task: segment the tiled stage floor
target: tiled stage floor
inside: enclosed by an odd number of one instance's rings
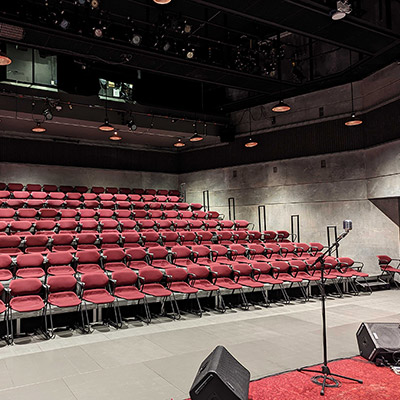
[[[320,300],[314,300],[306,304],[300,303],[284,306],[272,305],[269,309],[259,308],[248,311],[230,310],[225,314],[206,313],[202,319],[186,314],[180,322],[167,319],[154,321],[149,327],[133,321],[127,329],[101,328],[90,335],[72,334],[68,332],[58,333],[56,338],[51,341],[18,339],[15,345],[0,347],[0,396],[2,400],[68,400],[72,399],[87,400],[115,399],[180,400],[188,397],[188,391],[201,361],[218,345],[224,345],[245,366],[250,370],[252,379],[302,366],[320,362],[322,358]],[[393,290],[374,293],[370,296],[350,297],[328,300],[327,305],[329,359],[351,356],[358,353],[355,334],[362,321],[400,322],[400,291]]]

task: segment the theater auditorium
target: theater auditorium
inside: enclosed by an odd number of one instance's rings
[[[0,398],[6,399],[75,400],[129,399],[142,400],[238,400],[355,399],[396,399],[399,391],[400,349],[400,2],[396,0],[272,0],[268,1],[198,0],[22,0],[0,2]]]

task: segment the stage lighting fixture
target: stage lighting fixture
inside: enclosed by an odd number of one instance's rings
[[[103,35],[103,30],[100,28],[93,28],[94,36],[98,38],[101,38]]]
[[[137,46],[139,46],[141,44],[142,40],[142,36],[138,34],[135,34],[132,36],[131,43]]]
[[[177,142],[174,143],[174,146],[178,148],[183,147],[186,145],[182,140],[180,137]]]
[[[117,131],[113,131],[115,132],[108,138],[113,141],[118,141],[122,140],[122,137],[118,135],[118,132]]]
[[[199,135],[199,133],[197,131],[196,123],[192,124],[194,125],[194,132],[193,136],[189,139],[191,143],[192,142],[198,142],[203,140],[204,139],[203,136]]]
[[[59,25],[62,29],[67,30],[69,28],[70,24],[70,23],[67,19],[63,18],[59,24]]]
[[[186,58],[189,59],[193,59],[194,57],[194,49],[191,49],[187,51],[186,54]]]
[[[291,107],[282,100],[280,100],[278,104],[276,104],[273,108],[272,106],[272,111],[274,112],[281,113],[285,112],[290,111]]]
[[[186,23],[185,24],[183,29],[184,33],[189,34],[190,32],[191,34],[192,26]]]
[[[84,5],[85,4],[87,0],[77,0],[77,3],[80,5]]]
[[[100,1],[98,0],[91,0],[90,5],[91,3],[91,7],[94,9],[97,9],[99,7],[100,3]]]
[[[3,66],[10,65],[12,62],[11,58],[7,56],[5,52],[1,51],[0,52],[0,66]]]
[[[106,118],[104,123],[98,127],[98,129],[104,132],[109,132],[114,130],[114,127],[110,124],[108,119]]]
[[[127,125],[130,131],[135,131],[137,128],[137,126],[133,118],[132,118],[128,121]]]
[[[171,0],[153,0],[155,3],[160,5],[167,4],[171,2]]]
[[[163,46],[163,49],[166,53],[169,49],[170,51],[171,46],[170,42],[166,42]]]
[[[46,132],[46,128],[43,127],[39,121],[37,121],[36,124],[36,126],[31,129],[32,132],[37,133],[42,133]]]
[[[343,0],[345,1],[337,1],[337,5],[336,10],[332,10],[330,13],[332,20],[339,20],[343,19],[346,15],[351,13],[352,9],[350,4],[349,4],[347,0]]]
[[[53,119],[53,115],[51,110],[50,107],[46,107],[43,111],[42,113],[46,120],[51,120]]]
[[[249,148],[254,147],[258,145],[258,142],[257,142],[250,136],[248,140],[245,144],[245,147]]]

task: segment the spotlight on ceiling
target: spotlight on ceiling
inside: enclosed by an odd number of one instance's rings
[[[183,32],[186,34],[190,34],[192,30],[192,26],[190,24],[186,23],[185,24],[183,28]]]
[[[77,0],[77,3],[80,5],[85,5],[86,1],[87,0]]]
[[[142,40],[142,36],[138,34],[133,34],[131,41],[132,44],[138,46],[141,44]]]
[[[133,118],[132,118],[128,121],[127,125],[130,131],[135,131],[137,128],[137,126]]]
[[[204,139],[203,136],[199,135],[199,134],[196,129],[193,135],[189,140],[191,141],[189,142],[198,142],[203,140]]]
[[[353,112],[351,115],[350,119],[345,122],[345,125],[348,126],[355,126],[360,125],[364,122],[359,118],[357,118],[355,113]]]
[[[36,121],[36,126],[34,126],[31,130],[32,132],[37,133],[42,133],[46,132],[46,128],[40,125],[42,124],[38,121]]]
[[[330,13],[332,20],[339,20],[343,19],[346,15],[351,13],[352,9],[350,4],[349,4],[347,0],[343,0],[345,1],[337,1],[337,5],[336,10],[332,10]]]
[[[113,141],[118,141],[122,140],[122,137],[118,135],[118,132],[117,131],[113,131],[115,132],[108,138]]]
[[[194,49],[190,49],[186,51],[186,58],[189,59],[193,59],[194,57],[194,51],[195,53]]]
[[[100,3],[100,1],[98,0],[91,0],[90,4],[93,9],[97,9],[99,7]]]
[[[254,139],[250,136],[248,140],[245,144],[245,147],[249,148],[254,147],[258,145],[258,142],[254,140],[252,140]]]
[[[182,140],[180,137],[177,142],[174,143],[174,146],[178,148],[183,147],[186,145]]]
[[[153,0],[155,3],[160,5],[167,4],[171,2],[171,0]]]
[[[168,51],[169,51],[171,47],[171,43],[167,41],[167,42],[164,43],[163,47],[163,51],[167,52]]]
[[[103,29],[101,28],[93,28],[93,32],[95,37],[99,38],[103,37]]]
[[[51,120],[53,119],[53,115],[50,107],[48,105],[43,111],[42,113],[46,120]]]
[[[5,52],[1,51],[0,52],[0,66],[6,66],[11,64],[12,62],[11,58],[7,56]]]
[[[60,21],[59,25],[62,29],[67,30],[69,28],[70,24],[70,22],[66,19],[65,18]]]
[[[281,113],[285,112],[290,111],[291,107],[282,100],[280,100],[278,104],[276,104],[273,108],[272,106],[272,111],[274,112]]]
[[[114,127],[110,124],[108,119],[106,118],[103,124],[98,127],[98,129],[104,132],[109,132],[114,130]]]

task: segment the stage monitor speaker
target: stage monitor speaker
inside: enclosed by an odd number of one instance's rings
[[[200,367],[190,390],[190,396],[192,400],[248,400],[248,396],[250,376],[250,372],[244,367],[222,346],[217,346],[213,351],[203,362]]]
[[[360,355],[370,361],[375,361],[377,357],[384,358],[389,362],[393,362],[393,353],[400,351],[400,323],[362,323],[358,330],[356,335],[359,349],[360,351]]]

